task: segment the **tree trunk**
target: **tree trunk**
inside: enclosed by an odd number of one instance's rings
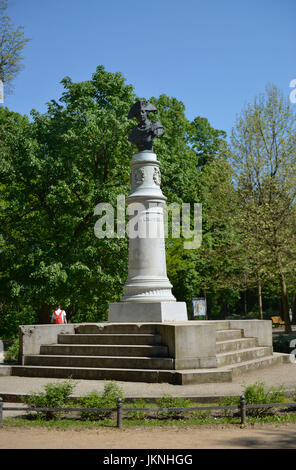
[[[296,294],[294,294],[292,300],[292,324],[296,324]]]
[[[262,295],[262,291],[261,280],[259,276],[258,277],[258,294],[259,312],[259,316],[262,321],[263,318],[263,310]]]
[[[244,298],[244,313],[246,317],[248,313],[247,302],[247,279],[245,274],[245,281]]]
[[[45,324],[50,323],[50,319],[52,310],[51,306],[44,304],[38,312],[38,324]]]
[[[244,293],[244,313],[246,317],[248,313],[247,302],[247,290],[245,290]]]
[[[289,316],[289,312],[288,301],[286,283],[284,273],[282,267],[281,261],[279,255],[278,258],[278,262],[280,279],[281,291],[282,304],[283,314],[283,319],[285,323],[285,333],[291,333],[292,330]]]

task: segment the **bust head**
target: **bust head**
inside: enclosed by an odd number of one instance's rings
[[[132,107],[129,112],[128,117],[128,119],[136,118],[140,123],[146,123],[148,120],[149,113],[157,111],[155,107],[150,103],[145,100],[138,100]]]
[[[129,112],[128,119],[136,118],[140,122],[137,126],[132,129],[128,137],[129,141],[136,145],[138,147],[138,151],[146,151],[153,152],[153,139],[163,134],[164,129],[160,122],[152,121],[148,119],[150,113],[154,113],[158,110],[150,103],[145,100],[138,100],[132,107]]]

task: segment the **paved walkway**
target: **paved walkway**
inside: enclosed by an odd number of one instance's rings
[[[232,383],[215,383],[201,384],[175,385],[163,383],[152,383],[130,382],[114,381],[122,388],[125,398],[149,398],[161,397],[164,393],[169,394],[175,397],[191,397],[195,398],[216,397],[228,395],[241,395],[246,385],[252,384],[258,381],[265,383],[267,387],[273,386],[277,388],[281,386],[286,390],[296,392],[296,363],[288,363],[286,364],[278,364],[267,368],[250,371],[233,379]],[[29,394],[35,392],[42,391],[45,384],[49,382],[55,382],[62,381],[65,379],[45,378],[38,378],[7,376],[0,376],[0,397],[6,394],[19,395]],[[76,385],[73,395],[82,396],[93,390],[100,392],[104,389],[105,382],[100,380],[74,380]]]

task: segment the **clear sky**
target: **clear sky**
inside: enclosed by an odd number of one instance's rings
[[[21,71],[14,83],[14,93],[5,97],[5,105],[11,110],[28,115],[33,108],[41,112],[46,112],[46,102],[60,97],[63,89],[59,82],[67,75],[74,81],[89,80],[98,65],[103,65],[108,72],[122,72],[127,84],[132,84],[137,95],[148,99],[152,96],[158,97],[162,93],[176,97],[184,103],[188,120],[198,116],[207,117],[213,127],[230,132],[236,117],[246,103],[252,101],[254,96],[263,91],[267,83],[275,83],[287,97],[291,91],[290,81],[296,77],[296,0],[9,0],[7,13],[15,26],[24,25],[25,36],[32,38],[23,51],[25,69]]]

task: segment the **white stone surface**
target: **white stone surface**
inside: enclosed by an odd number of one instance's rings
[[[131,190],[127,199],[128,211],[130,218],[128,227],[129,241],[129,254],[128,277],[124,287],[124,295],[121,302],[142,302],[148,303],[163,302],[177,302],[171,291],[172,286],[167,276],[164,234],[164,220],[163,209],[166,199],[160,188],[161,180],[159,165],[156,154],[152,152],[139,152],[133,156],[131,164]],[[142,308],[142,313],[146,309]]]
[[[121,323],[130,322],[182,322],[187,321],[187,310],[185,302],[119,302],[109,304],[109,314],[108,321]]]

